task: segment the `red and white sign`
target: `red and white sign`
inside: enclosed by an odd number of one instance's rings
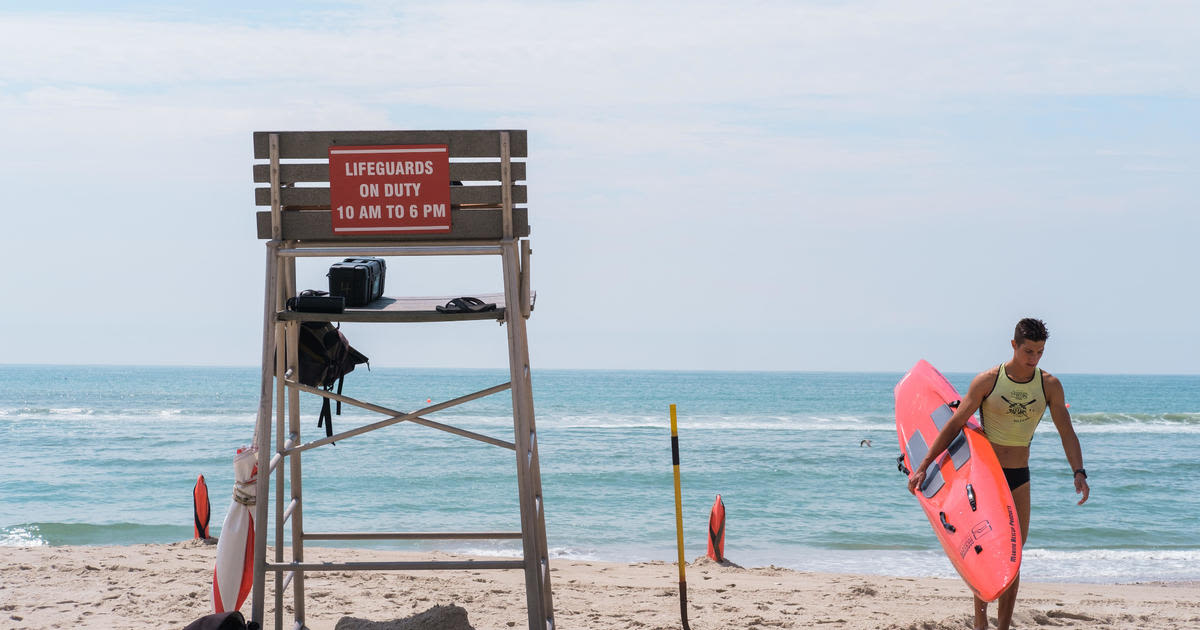
[[[410,146],[342,146],[329,148],[329,167],[332,223],[334,234],[349,234],[447,233],[451,229],[450,202],[449,156],[447,145],[414,145]]]

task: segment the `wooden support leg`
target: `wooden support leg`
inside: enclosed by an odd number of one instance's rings
[[[276,382],[275,429],[276,433],[275,448],[276,453],[282,453],[287,438],[286,407],[284,403],[286,392],[284,376],[287,366],[285,325],[276,322],[274,329],[276,348],[275,358]],[[281,461],[274,471],[275,481],[275,510],[274,555],[275,563],[280,564],[284,561],[283,541],[285,533],[283,520],[285,484],[285,468]],[[283,571],[275,571],[274,613],[274,628],[282,628],[283,620],[283,596],[286,588]]]
[[[274,324],[276,309],[275,299],[278,279],[278,258],[276,254],[279,242],[270,240],[267,244],[266,278],[265,286],[261,385],[260,400],[255,429],[254,444],[259,448],[255,514],[254,571],[251,607],[251,618],[261,624],[264,615],[265,589],[265,563],[269,486],[269,474],[271,422],[273,376],[270,360],[275,354]]]
[[[297,504],[291,515],[292,553],[292,561],[298,563],[304,561],[303,538],[303,511],[301,454],[297,452],[289,455],[291,498]],[[297,625],[302,626],[305,618],[304,599],[304,571],[296,570],[292,581],[294,618]],[[287,328],[288,365],[295,375],[299,373],[299,342],[300,322],[289,322]],[[294,388],[288,388],[288,399],[289,433],[297,436],[301,436],[299,404],[300,392]]]
[[[289,433],[288,412],[290,408],[284,375],[289,367],[287,325],[277,322],[275,327],[277,343],[276,362],[276,424],[277,438],[276,442],[277,452],[282,452]],[[275,561],[282,564],[284,558],[285,520],[286,488],[285,475],[289,474],[281,461],[276,470],[275,533]],[[289,259],[286,264],[280,264],[278,288],[276,295],[277,310],[283,306],[289,297],[296,294],[296,265],[294,259]],[[276,575],[276,590],[274,600],[275,628],[283,628],[284,596],[290,580],[281,570]],[[285,241],[284,248],[295,248],[295,241]]]
[[[550,582],[550,572],[545,531],[544,512],[533,405],[531,377],[525,319],[519,306],[521,289],[517,241],[509,240],[502,244],[502,251],[507,309],[506,318],[509,346],[515,441],[517,448],[517,472],[521,513],[529,626],[530,630],[551,630],[555,629]]]

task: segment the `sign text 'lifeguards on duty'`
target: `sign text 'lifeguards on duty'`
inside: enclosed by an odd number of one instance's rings
[[[447,145],[411,145],[407,146],[342,146],[329,148],[329,167],[332,227],[335,234],[349,234],[448,233],[451,228],[450,204],[449,155]]]

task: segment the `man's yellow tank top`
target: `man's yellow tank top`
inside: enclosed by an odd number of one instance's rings
[[[982,427],[987,438],[995,444],[1009,446],[1029,446],[1036,428],[1044,414],[1046,403],[1041,368],[1036,368],[1032,379],[1024,383],[1015,382],[1008,377],[1004,364],[1000,364],[996,382],[992,391],[983,401],[980,410]]]

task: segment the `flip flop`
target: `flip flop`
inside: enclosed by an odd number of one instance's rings
[[[496,303],[485,303],[480,299],[473,297],[459,297],[451,300],[444,306],[437,306],[436,309],[439,313],[475,313],[496,310]]]

